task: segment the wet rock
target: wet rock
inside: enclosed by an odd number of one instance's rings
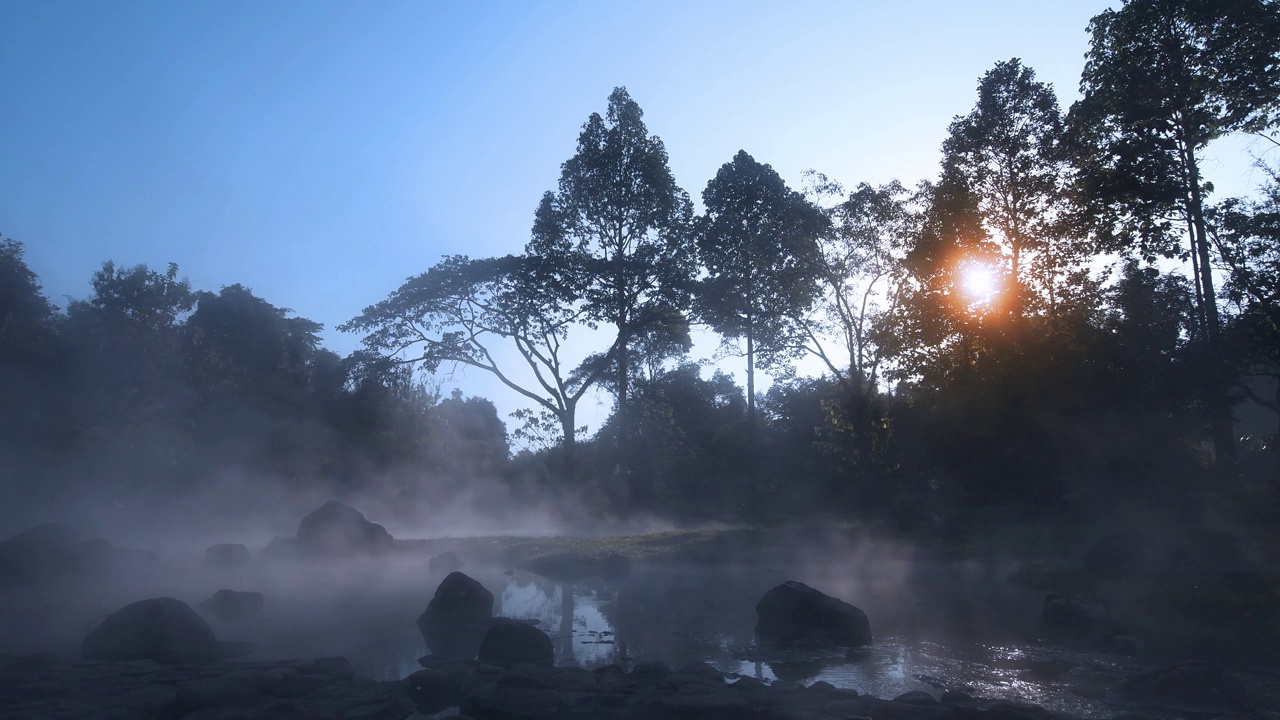
[[[939,701],[926,691],[915,690],[900,694],[893,699],[893,702],[903,703],[913,705],[937,705]]]
[[[21,587],[55,580],[59,578],[82,573],[84,568],[80,556],[72,546],[78,541],[79,532],[72,526],[61,523],[50,523],[34,527],[0,542],[0,587]]]
[[[262,593],[220,589],[211,597],[200,603],[199,607],[221,620],[232,621],[255,614],[261,610],[264,600]]]
[[[209,624],[185,603],[172,598],[162,597],[135,602],[108,616],[85,640],[80,651],[84,660],[115,661],[148,659],[164,663],[205,662],[222,658],[222,650]]]
[[[462,562],[455,552],[448,551],[431,558],[428,564],[428,569],[431,574],[447,574],[460,570],[463,566]]]
[[[513,665],[520,663],[550,666],[554,663],[554,651],[552,643],[548,635],[532,625],[504,618],[496,618],[492,626],[484,636],[478,651],[478,659],[483,662],[495,665]]]
[[[207,547],[205,554],[205,566],[220,570],[229,570],[244,566],[251,561],[251,554],[247,547],[241,544],[218,544]]]
[[[485,635],[492,623],[493,594],[476,580],[460,572],[452,572],[441,582],[428,606],[416,623],[427,645],[435,656],[445,659],[469,659],[475,656]]]
[[[298,544],[305,553],[313,555],[336,556],[355,554],[376,554],[389,551],[395,541],[383,526],[369,521],[356,509],[336,501],[329,501],[320,508],[304,517],[300,523],[297,533]]]
[[[768,591],[759,602],[756,609],[758,620],[755,630],[762,641],[769,644],[835,645],[858,646],[871,644],[872,637],[868,618],[863,611],[850,604],[795,581],[788,581]]]

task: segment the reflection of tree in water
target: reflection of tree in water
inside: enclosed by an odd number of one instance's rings
[[[560,618],[556,647],[557,664],[571,665],[576,664],[573,645],[574,593],[572,586],[562,582],[558,589],[561,595]]]

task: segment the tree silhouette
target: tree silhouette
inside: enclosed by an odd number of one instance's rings
[[[370,350],[400,362],[417,363],[430,372],[444,366],[468,366],[490,373],[506,386],[554,415],[561,425],[563,462],[567,476],[576,474],[575,414],[578,402],[596,382],[624,341],[619,334],[599,362],[586,372],[574,374],[575,367],[565,355],[564,342],[573,328],[585,328],[590,316],[588,309],[560,284],[553,257],[508,256],[475,260],[452,255],[422,274],[411,278],[387,298],[341,326],[341,330],[367,332],[363,344]],[[515,350],[531,380],[526,381],[501,364],[496,353],[500,343]]]
[[[802,319],[817,295],[818,238],[826,226],[826,216],[797,192],[790,189],[772,167],[759,163],[743,150],[721,167],[702,194],[706,210],[698,235],[699,258],[707,276],[701,281],[700,316],[724,338],[746,342],[748,423],[753,426],[756,419],[754,374],[758,357],[771,364],[796,346],[795,338],[804,332]]]
[[[1211,141],[1231,132],[1259,130],[1273,123],[1280,97],[1280,4],[1269,0],[1225,0],[1209,3],[1192,0],[1130,0],[1121,9],[1105,11],[1090,21],[1091,44],[1081,82],[1083,97],[1073,109],[1074,123],[1092,152],[1085,160],[1086,186],[1104,222],[1101,234],[1111,247],[1136,247],[1145,254],[1189,257],[1192,263],[1198,309],[1199,333],[1206,345],[1210,416],[1216,453],[1225,468],[1231,466],[1236,452],[1223,362],[1216,349],[1220,327],[1213,271],[1213,254],[1206,219],[1205,195],[1209,192],[1201,171],[1201,155]],[[1189,250],[1184,252],[1176,223],[1181,224],[1189,238]]]
[[[545,194],[537,212],[534,235],[525,253],[554,260],[560,283],[583,299],[587,318],[615,326],[619,340],[613,362],[618,408],[625,423],[628,411],[633,339],[645,334],[649,325],[666,322],[665,318],[684,305],[684,293],[692,272],[691,254],[685,244],[693,207],[686,193],[678,187],[670,171],[665,147],[660,139],[647,133],[642,109],[621,86],[610,93],[606,115],[592,114],[583,126],[574,156],[563,164],[557,192]]]

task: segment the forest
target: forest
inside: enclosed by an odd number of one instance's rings
[[[676,184],[659,131],[646,126],[640,104],[621,86],[583,124],[558,182],[538,201],[527,242],[501,257],[446,256],[341,326],[364,342],[345,358],[321,346],[319,324],[239,283],[212,290],[192,287],[177,265],[122,267],[108,261],[91,277],[92,293],[58,307],[24,261],[24,238],[0,239],[0,458],[11,508],[38,508],[72,496],[106,504],[159,504],[201,492],[231,472],[261,488],[387,499],[405,514],[465,494],[481,509],[538,500],[562,509],[567,526],[598,527],[636,515],[689,524],[710,521],[766,523],[801,517],[893,516],[905,524],[966,509],[1072,518],[1130,502],[1194,520],[1211,496],[1265,519],[1280,516],[1280,89],[1280,4],[1248,0],[1196,3],[1136,0],[1092,18],[1078,101],[1068,107],[1017,57],[997,63],[977,81],[973,102],[950,123],[936,177],[916,185],[864,183],[812,171],[794,187],[748,148],[736,153],[696,194]],[[1254,137],[1257,189],[1247,197],[1219,197],[1203,171],[1211,143],[1232,136]],[[484,397],[441,392],[440,378],[460,368],[493,375],[528,406],[505,420]],[[578,406],[603,392],[613,408],[604,426],[583,430]],[[696,332],[720,339],[719,363],[694,360],[689,353]],[[745,388],[723,370],[745,368]]]

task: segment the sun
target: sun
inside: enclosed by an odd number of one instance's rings
[[[975,303],[985,303],[991,300],[998,290],[998,280],[996,270],[989,265],[979,262],[969,262],[961,269],[961,285],[966,295]]]

